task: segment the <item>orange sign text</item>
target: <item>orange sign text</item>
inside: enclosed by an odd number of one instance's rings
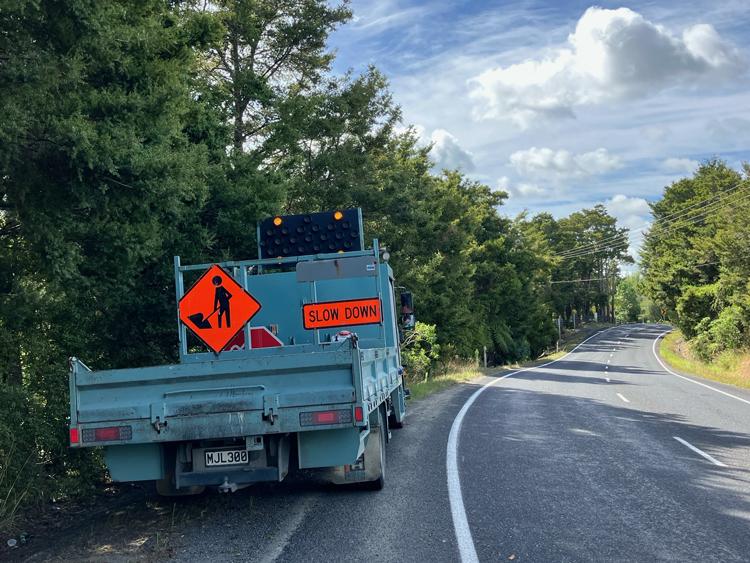
[[[381,307],[379,298],[368,298],[342,301],[307,304],[303,305],[303,327],[308,330],[315,329],[381,323]]]

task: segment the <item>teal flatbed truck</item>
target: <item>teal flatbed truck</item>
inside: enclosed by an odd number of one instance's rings
[[[70,358],[71,446],[77,448],[103,446],[111,479],[122,482],[155,480],[162,495],[200,493],[207,485],[225,493],[255,482],[283,480],[292,464],[300,468],[328,468],[332,483],[363,483],[374,489],[385,484],[385,444],[391,428],[402,426],[408,392],[405,388],[400,353],[399,313],[411,313],[411,293],[401,292],[399,305],[392,271],[374,239],[372,249],[364,249],[360,209],[269,218],[258,225],[259,259],[184,266],[176,256],[175,269],[180,364],[93,372],[77,358]],[[200,275],[186,292],[184,280]]]

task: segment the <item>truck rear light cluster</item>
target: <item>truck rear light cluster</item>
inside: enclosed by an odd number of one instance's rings
[[[132,426],[116,426],[114,427],[92,428],[86,428],[81,431],[82,438],[82,442],[86,443],[88,442],[109,441],[128,440],[132,439]],[[71,431],[71,442],[72,440],[72,429]]]
[[[356,407],[355,410],[355,418],[356,422],[362,422],[363,420],[363,411],[362,407]]]
[[[309,412],[302,412],[299,416],[301,426],[327,425],[334,424],[350,424],[352,421],[352,413],[350,409],[344,409],[340,410],[319,411]]]

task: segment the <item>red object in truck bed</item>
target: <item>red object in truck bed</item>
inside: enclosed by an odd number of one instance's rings
[[[283,346],[282,341],[275,336],[267,327],[251,327],[251,343],[253,349],[260,348]],[[245,350],[244,330],[242,330],[232,339],[222,351],[228,351]]]

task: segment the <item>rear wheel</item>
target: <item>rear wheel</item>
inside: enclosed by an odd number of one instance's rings
[[[375,480],[365,483],[366,488],[373,490],[380,490],[384,488],[386,475],[386,455],[385,451],[387,426],[386,425],[386,419],[384,415],[384,407],[382,406],[378,408],[378,419],[377,436],[371,436],[374,438],[376,437],[379,441],[379,460],[381,469],[379,478]],[[369,463],[366,459],[365,463]]]

